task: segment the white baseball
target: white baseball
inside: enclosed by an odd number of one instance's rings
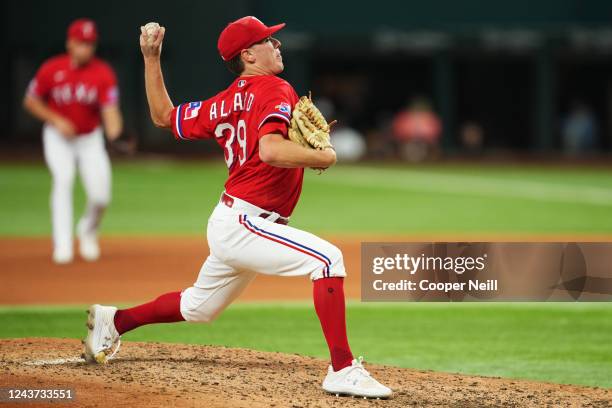
[[[146,36],[146,40],[149,44],[153,43],[158,32],[160,28],[160,25],[156,22],[148,22],[144,27],[144,32]]]

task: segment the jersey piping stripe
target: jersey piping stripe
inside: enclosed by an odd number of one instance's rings
[[[182,139],[186,139],[183,135],[181,123],[180,119],[182,115],[182,109],[184,105],[185,104],[180,104],[177,110],[176,117],[175,123],[176,121],[176,128],[178,136]]]
[[[276,117],[280,118],[284,120],[289,124],[290,124],[290,120],[285,116],[281,114],[277,113],[274,113],[267,115],[261,122],[258,127],[259,130],[261,127],[265,122],[267,120],[271,117]]]
[[[244,226],[248,230],[253,233],[262,237],[286,246],[308,255],[322,262],[325,266],[323,270],[323,277],[330,277],[330,270],[331,262],[328,257],[313,249],[305,246],[289,239],[262,229],[255,226],[248,220],[246,215],[239,215],[239,223]]]

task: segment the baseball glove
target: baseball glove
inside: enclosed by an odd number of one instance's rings
[[[289,139],[296,143],[308,148],[322,150],[326,148],[333,147],[330,141],[330,134],[331,126],[337,122],[333,120],[329,125],[322,114],[312,101],[310,91],[308,97],[302,96],[294,108],[288,133]]]

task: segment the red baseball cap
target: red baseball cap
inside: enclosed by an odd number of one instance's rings
[[[223,60],[226,61],[231,59],[240,53],[240,51],[272,35],[284,27],[286,23],[283,23],[269,27],[253,16],[246,16],[228,24],[221,33],[218,40],[218,50]]]
[[[67,35],[68,38],[86,42],[96,42],[98,38],[98,34],[95,22],[93,20],[82,18],[83,19],[78,19],[72,22],[68,28]]]

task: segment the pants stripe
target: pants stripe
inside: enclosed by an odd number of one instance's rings
[[[266,231],[255,226],[248,220],[246,215],[239,215],[239,222],[249,231],[259,236],[286,246],[293,249],[310,256],[322,262],[325,266],[323,270],[323,277],[330,277],[330,270],[331,262],[329,258],[317,251],[279,235]]]

